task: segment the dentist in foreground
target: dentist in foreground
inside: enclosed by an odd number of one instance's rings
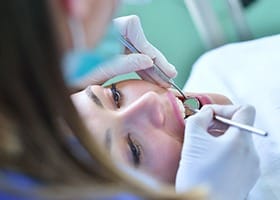
[[[220,114],[223,116],[245,124],[252,125],[255,117],[255,112],[253,107],[249,106],[206,106],[201,112],[186,119],[185,139],[182,150],[181,159],[176,180],[176,188],[177,192],[183,192],[191,189],[197,186],[205,186],[209,189],[210,199],[214,199],[218,200],[229,199],[236,200],[241,199],[245,199],[257,180],[259,173],[258,158],[256,154],[251,135],[237,128],[230,127],[217,137],[208,133],[208,127],[216,123],[213,119],[213,114]],[[69,85],[76,87],[83,88],[91,84],[101,84],[117,75],[125,74],[131,72],[135,72],[143,79],[157,84],[163,87],[170,87],[170,85],[164,81],[154,72],[152,67],[155,62],[170,78],[176,77],[177,72],[174,66],[168,62],[161,52],[149,43],[146,38],[139,19],[137,16],[126,16],[114,19],[107,29],[107,31],[94,49],[86,48],[86,32],[80,23],[75,19],[69,21],[70,32],[73,40],[73,49],[67,53],[63,64],[65,77]],[[122,54],[124,49],[117,39],[119,34],[123,36],[135,46],[143,54]]]
[[[158,84],[164,87],[170,87],[156,75],[151,68],[154,62],[171,78],[176,77],[176,70],[155,47],[146,40],[138,17],[132,16],[117,18],[111,23],[114,13],[119,1],[105,0],[59,0],[42,1],[30,0],[23,3],[12,0],[3,2],[3,27],[1,34],[1,49],[5,49],[1,63],[1,88],[4,95],[0,95],[1,121],[1,136],[5,145],[1,145],[1,169],[8,169],[38,178],[43,185],[69,184],[74,189],[73,185],[81,188],[89,183],[116,183],[120,179],[128,186],[130,182],[118,173],[102,153],[95,143],[91,141],[92,137],[84,128],[68,97],[68,92],[60,79],[61,71],[69,87],[79,89],[91,84],[100,84],[116,75],[135,71],[144,79]],[[210,199],[244,199],[258,177],[258,161],[250,135],[232,127],[225,130],[221,136],[215,137],[208,133],[207,128],[212,122],[213,114],[216,113],[243,123],[252,124],[254,120],[254,109],[250,107],[220,107],[211,106],[203,108],[201,112],[188,118],[186,122],[185,138],[175,186],[178,192],[187,191],[199,185],[206,185],[209,189]],[[73,155],[71,149],[63,138],[66,130],[64,125],[71,130],[66,132],[72,132],[89,152],[95,162],[90,168]],[[124,50],[116,38],[119,33],[129,40],[143,54],[122,54]],[[56,67],[61,60],[61,70]]]

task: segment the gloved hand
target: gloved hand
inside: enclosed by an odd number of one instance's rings
[[[171,86],[165,82],[154,72],[152,67],[153,63],[157,64],[170,78],[174,78],[177,74],[175,67],[167,61],[160,51],[150,44],[147,40],[142,29],[139,17],[132,15],[130,16],[120,17],[113,20],[113,21],[117,28],[123,36],[129,40],[142,54],[134,54],[120,55],[115,59],[100,66],[92,73],[88,75],[88,80],[82,85],[91,84],[100,84],[117,75],[133,72],[137,72],[140,77],[145,80],[156,83],[164,87]]]
[[[217,200],[244,200],[249,192],[257,181],[259,174],[259,160],[254,147],[251,134],[235,127],[230,126],[222,136],[215,137],[206,132],[210,124],[213,123],[213,113],[245,124],[252,125],[255,117],[255,109],[251,106],[237,106],[229,105],[225,106],[217,105],[209,105],[202,108],[200,112],[186,119],[185,138],[182,150],[180,163],[176,178],[176,192],[182,192],[188,190],[196,186],[206,186],[209,190],[210,199]]]

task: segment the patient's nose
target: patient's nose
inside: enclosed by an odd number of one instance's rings
[[[122,114],[126,123],[135,123],[139,125],[151,124],[156,127],[160,127],[163,124],[164,120],[164,113],[163,106],[161,102],[160,97],[157,93],[153,92],[148,92],[132,103],[124,109]]]

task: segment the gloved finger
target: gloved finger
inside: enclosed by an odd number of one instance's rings
[[[243,151],[245,154],[249,152],[249,146],[251,149],[250,145],[253,146],[252,135],[252,134],[242,129],[232,126],[230,126],[226,132],[222,135],[219,137],[218,137],[221,143],[227,144],[228,147],[227,147],[229,151]]]
[[[236,145],[233,145],[233,149],[234,148],[236,148],[234,146],[239,145],[244,142],[251,143],[252,137],[252,135],[246,131],[242,129],[232,126],[230,126],[226,133],[223,137],[226,139],[224,140],[234,140]],[[246,106],[240,106],[237,110],[233,115],[232,120],[244,124],[252,125],[255,119],[255,109],[254,107],[249,105],[244,105]]]
[[[250,105],[243,105],[245,106],[241,106],[234,114],[232,118],[232,120],[239,122],[244,124],[251,125],[254,123],[255,117],[256,112],[254,107]]]
[[[151,51],[155,51],[155,53],[156,57],[153,59],[155,64],[161,68],[166,75],[170,78],[175,78],[177,75],[177,71],[175,67],[175,66],[168,62],[164,55],[161,52],[151,45]]]
[[[202,108],[212,108],[214,111],[215,115],[223,116],[224,117],[232,120],[238,122],[245,124],[252,124],[254,121],[255,115],[254,108],[251,106],[229,105],[207,105]],[[218,121],[217,120],[213,120],[210,125],[208,131],[210,133],[215,136],[219,136],[224,134],[230,126],[229,126]],[[229,130],[230,133],[233,130]]]
[[[204,129],[206,131],[209,125],[213,119],[213,110],[210,108],[205,108],[207,109],[203,109],[197,113],[191,116],[186,119],[186,130],[190,131],[191,132],[196,131],[196,129]]]
[[[213,110],[215,115],[217,115],[228,118],[229,119],[231,119],[235,112],[239,109],[240,109],[241,106],[239,105],[226,105],[210,104],[206,104],[208,105],[204,105],[201,109],[201,110],[205,109],[210,108]]]
[[[168,82],[165,81],[155,72],[153,67],[145,70],[141,70],[136,72],[143,80],[147,80],[148,81],[159,85],[163,87],[167,88],[171,86]]]
[[[255,114],[255,109],[253,106],[249,105],[241,105],[243,106],[237,105],[217,105],[211,104],[213,105],[207,105],[203,106],[206,108],[208,107],[213,109],[215,114],[221,116],[231,119],[235,121],[240,122],[247,124],[252,124],[253,120],[254,122]]]
[[[137,71],[138,70],[143,70],[149,68],[153,65],[153,62],[151,58],[146,55],[142,54],[130,54],[128,55],[120,55],[114,59],[105,63],[101,66],[87,74],[81,81],[82,86],[83,85],[96,84],[101,84],[117,75],[119,75]]]
[[[140,20],[138,16],[134,15],[130,15],[128,16],[124,16],[113,19],[114,24],[118,29],[120,33],[120,34],[124,36],[130,40],[130,42],[134,42],[133,45],[137,48],[138,48],[140,44],[139,40],[144,41],[142,40],[146,40],[143,30],[141,26]]]
[[[135,15],[129,15],[131,16],[126,16],[117,18],[113,20],[120,33],[133,44],[136,48],[142,52],[146,50],[147,46],[151,46],[150,45],[146,38],[143,30],[141,24],[139,17]],[[152,53],[154,52],[152,52],[148,51],[144,53],[153,59],[157,56],[156,55]]]
[[[114,61],[110,63],[113,64],[114,64],[116,68],[112,68],[111,66],[111,70],[118,73],[113,75],[118,75],[119,73],[123,74],[125,73],[134,72],[140,70],[144,70],[149,68],[153,65],[153,61],[152,60],[149,56],[143,54],[139,54],[135,53],[137,54],[120,55],[117,60]]]
[[[147,55],[154,60],[155,64],[156,64],[165,72],[168,77],[172,78],[176,77],[177,73],[177,71],[175,67],[167,61],[167,60],[160,51],[148,42],[143,31],[139,17],[135,15],[131,15],[129,16],[121,17],[114,19],[114,22],[117,27],[122,35],[126,37],[140,52]]]

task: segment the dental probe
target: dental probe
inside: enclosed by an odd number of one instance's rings
[[[262,136],[267,136],[268,134],[266,131],[247,125],[239,123],[223,117],[216,115],[214,115],[214,119],[228,125],[234,126],[239,128],[256,134]],[[158,75],[165,81],[171,85],[181,94],[185,101],[187,98],[181,89],[175,84],[173,80],[168,77],[162,69],[155,64],[153,64],[153,68]],[[140,53],[141,55],[141,52],[137,49],[128,41],[122,36],[119,38],[121,43],[133,53]],[[200,110],[191,108],[191,107],[184,104],[189,110],[195,113],[200,112],[198,111]]]
[[[268,132],[265,131],[248,125],[242,124],[238,122],[216,115],[214,115],[214,119],[225,124],[237,127],[244,130],[251,132],[260,136],[264,136],[262,137],[268,136]],[[190,109],[192,112],[196,113],[200,111],[201,110],[195,109],[193,109],[189,107],[186,109]]]
[[[184,98],[185,100],[186,98],[184,94],[179,87],[179,86],[176,85],[173,80],[168,77],[162,70],[162,69],[155,64],[153,64],[153,68],[156,74],[160,76],[160,78],[174,87]],[[141,52],[137,49],[128,41],[122,36],[120,38],[120,42],[133,53],[140,53],[141,55]]]

